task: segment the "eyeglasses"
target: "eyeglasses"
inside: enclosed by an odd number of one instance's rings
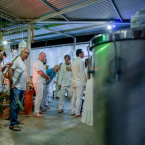
[[[25,52],[24,53],[28,55],[30,54],[26,52]]]

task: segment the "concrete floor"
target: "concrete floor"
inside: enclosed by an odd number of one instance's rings
[[[57,113],[58,109],[56,107],[58,103],[59,100],[52,99],[50,104],[48,105],[52,108],[49,111],[47,108],[46,114],[41,118],[34,117],[33,115],[19,115],[19,120],[25,121],[25,125],[21,125],[22,129],[21,131],[13,131],[9,129],[9,121],[5,120],[1,120],[0,125],[1,123],[0,130],[0,145],[94,145],[93,136],[93,127],[88,126],[85,124],[81,123],[81,119],[70,116],[71,107],[70,106],[70,101],[66,100],[64,110],[64,112],[60,114]]]

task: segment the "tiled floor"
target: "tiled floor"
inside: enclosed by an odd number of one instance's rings
[[[51,109],[49,111],[47,108],[46,114],[42,116],[44,117],[42,118],[37,118],[32,115],[19,115],[19,120],[23,120],[26,124],[22,125],[21,124],[22,130],[18,132],[10,130],[8,124],[9,126],[9,121],[1,119],[0,136],[0,145],[94,145],[93,136],[93,127],[91,127],[81,123],[81,119],[70,116],[71,107],[70,106],[70,101],[66,100],[66,101],[63,113],[57,113],[58,109],[56,107],[58,103],[59,100],[52,99],[50,105]]]

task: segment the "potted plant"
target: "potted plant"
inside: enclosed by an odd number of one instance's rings
[[[24,113],[27,114],[27,115],[32,113],[33,103],[34,88],[31,77],[28,82],[27,80],[27,82],[28,92],[25,91],[25,106]]]
[[[1,116],[5,108],[3,107],[3,103],[4,97],[6,100],[9,96],[9,92],[7,91],[3,92],[4,93],[0,92],[0,114]]]

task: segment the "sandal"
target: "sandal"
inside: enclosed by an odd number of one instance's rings
[[[45,112],[41,112],[43,111],[39,112],[39,114],[45,114]]]
[[[60,113],[61,113],[65,110],[61,109],[57,112]]]
[[[15,131],[21,131],[21,128],[19,126],[15,125],[14,126],[10,126],[9,129],[11,129]]]
[[[24,124],[24,122],[22,121],[18,121],[17,125],[18,124]]]
[[[44,106],[48,109],[49,109],[51,108],[47,105]]]

